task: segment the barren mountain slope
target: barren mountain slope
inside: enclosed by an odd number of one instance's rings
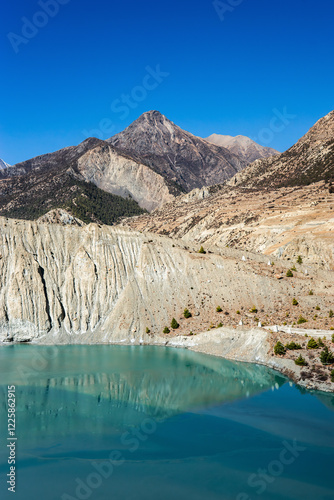
[[[243,159],[249,164],[257,159],[264,158],[279,154],[278,150],[268,147],[264,147],[258,144],[254,141],[248,137],[240,135],[234,137],[227,135],[213,134],[206,138],[207,141],[213,144],[224,147],[228,149],[234,154]]]
[[[334,179],[334,111],[331,111],[329,114],[319,120],[297,143],[284,153],[267,159],[257,160],[229,181],[229,185],[236,186],[266,188],[266,189],[286,186],[305,185],[325,179]]]
[[[166,178],[174,182],[186,191],[199,187],[216,184],[230,178],[237,172],[246,166],[246,162],[235,155],[225,148],[210,144],[205,140],[195,136],[177,126],[158,111],[150,111],[142,115],[126,129],[122,132],[112,137],[108,141],[120,151],[141,161]]]

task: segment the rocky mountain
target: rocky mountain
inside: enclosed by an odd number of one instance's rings
[[[265,159],[257,160],[250,165],[242,172],[237,174],[228,184],[232,186],[241,186],[251,188],[264,188],[268,189],[277,188],[285,186],[297,186],[306,185],[326,179],[334,179],[334,111],[331,111],[329,114],[317,121],[315,125],[294,145],[284,153]]]
[[[305,265],[313,264],[322,266],[329,270],[334,268],[333,238],[334,189],[330,180],[334,174],[333,152],[334,124],[334,111],[317,122],[304,137],[285,153],[266,159],[256,161],[223,185],[194,190],[155,211],[154,216],[139,216],[123,223],[139,231],[148,231],[180,238],[187,242],[224,247],[228,246],[263,253],[274,258],[287,258],[295,261],[300,254]]]
[[[172,200],[176,191],[172,185],[161,176],[145,165],[119,152],[111,145],[98,139],[90,138],[76,147],[70,147],[31,159],[0,171],[0,214],[13,217],[37,218],[53,209],[60,208],[68,209],[72,214],[85,222],[95,221],[108,224],[113,223],[120,217],[142,213],[147,209],[152,210],[164,202]]]
[[[269,147],[264,147],[258,144],[254,141],[248,137],[240,135],[234,137],[229,135],[213,134],[206,138],[207,141],[213,144],[224,147],[231,151],[232,153],[245,160],[247,164],[261,158],[266,158],[280,153],[276,150]]]
[[[5,169],[11,166],[5,162],[0,158],[0,170]]]
[[[112,137],[108,141],[120,152],[142,162],[159,174],[173,182],[184,191],[188,192],[193,189],[216,184],[231,178],[235,173],[246,167],[246,162],[225,148],[211,144],[205,140],[183,130],[157,111],[149,111],[142,115],[122,132]]]

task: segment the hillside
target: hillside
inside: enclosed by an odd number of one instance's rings
[[[225,148],[211,144],[206,141],[183,130],[157,111],[149,111],[141,116],[122,132],[110,138],[108,142],[117,148],[117,150],[142,162],[167,179],[173,182],[187,192],[195,188],[216,184],[231,178],[234,174],[246,166],[246,162]]]
[[[256,161],[250,165],[242,172],[237,174],[228,184],[232,186],[240,186],[250,188],[263,188],[268,189],[292,186],[308,185],[312,183],[327,179],[334,179],[334,111],[332,111],[317,122],[298,142],[285,152],[279,155]]]
[[[276,150],[269,147],[265,147],[260,145],[248,137],[240,135],[234,137],[227,135],[212,134],[205,139],[209,142],[216,145],[221,146],[226,148],[234,154],[243,159],[249,164],[254,161],[261,158],[266,158],[280,153]]]

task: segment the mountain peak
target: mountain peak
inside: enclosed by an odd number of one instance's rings
[[[244,158],[248,164],[256,160],[256,159],[265,158],[275,155],[279,154],[279,152],[273,149],[268,147],[264,147],[258,144],[253,140],[247,136],[239,135],[236,136],[226,135],[213,134],[205,139],[209,142],[228,149],[233,153],[240,157]]]
[[[5,160],[0,159],[0,170],[10,167],[11,166],[4,161]]]

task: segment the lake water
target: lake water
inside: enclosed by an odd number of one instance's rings
[[[112,500],[241,500],[334,500],[334,396],[299,389],[277,373],[261,366],[233,362],[184,350],[157,347],[121,346],[63,346],[57,347],[12,345],[0,348],[0,377],[1,387],[0,432],[1,440],[0,455],[1,469],[0,498],[21,500],[71,500],[75,499]],[[7,491],[6,478],[9,469],[7,441],[7,385],[16,385],[16,495]]]

